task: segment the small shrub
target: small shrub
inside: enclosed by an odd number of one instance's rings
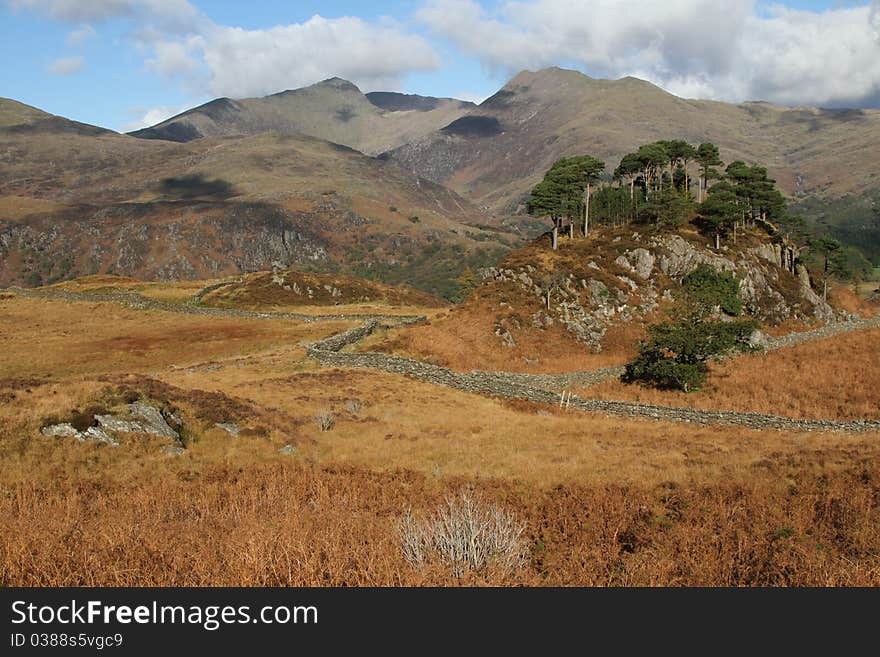
[[[398,208],[397,207],[392,205],[393,206],[389,206],[389,211],[394,213],[398,212]]]
[[[420,568],[433,559],[437,559],[449,565],[456,576],[461,576],[467,569],[476,570],[489,566],[510,570],[524,566],[527,560],[528,548],[523,536],[525,525],[521,523],[509,512],[494,504],[481,501],[465,488],[456,496],[448,497],[443,505],[427,518],[416,517],[408,510],[400,520],[397,529],[402,544],[403,556],[414,567]]]
[[[708,322],[692,317],[673,323],[658,324],[649,327],[649,340],[642,343],[637,358],[628,364],[622,379],[626,383],[641,382],[663,389],[676,389],[688,392],[696,390],[704,383],[708,370],[707,362],[710,358],[744,347],[752,331],[757,327],[757,322],[750,320]]]
[[[361,411],[363,406],[361,401],[357,399],[348,399],[345,403],[344,407],[347,412],[351,414],[357,414]]]
[[[329,412],[324,412],[317,415],[313,418],[314,422],[321,432],[326,432],[331,430],[335,423],[335,417],[333,413]]]
[[[707,264],[703,263],[683,278],[682,283],[688,298],[703,312],[710,312],[717,307],[729,315],[736,316],[740,315],[743,309],[742,302],[738,294],[738,285],[731,272],[719,272]]]
[[[412,223],[420,223],[420,218],[416,215],[409,217],[409,221]]]

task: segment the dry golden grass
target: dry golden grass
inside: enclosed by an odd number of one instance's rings
[[[54,201],[23,196],[9,195],[0,195],[0,220],[11,221],[19,220],[32,214],[41,213],[50,213],[64,208],[65,204]]]
[[[296,463],[206,465],[185,460],[166,460],[115,473],[94,468],[74,476],[11,480],[4,475],[0,500],[0,585],[166,585],[422,585],[427,584],[630,585],[880,585],[879,471],[875,462],[828,475],[799,474],[795,481],[781,486],[776,479],[778,463],[768,463],[765,473],[746,486],[721,482],[705,487],[682,488],[672,484],[633,487],[573,485],[545,491],[523,490],[499,481],[478,484],[479,493],[504,505],[526,524],[530,553],[527,566],[511,574],[488,571],[457,578],[440,565],[416,571],[405,562],[393,527],[407,506],[429,511],[462,482],[437,481],[405,472],[378,474],[350,468],[325,468]]]
[[[703,390],[691,394],[674,391],[664,391],[612,381],[581,390],[581,395],[606,399],[624,399],[664,405],[754,411],[799,418],[856,419],[880,419],[880,328],[847,333],[831,338],[810,342],[769,353],[744,355],[726,362],[712,364],[708,382]]]
[[[748,482],[753,476],[755,464],[767,458],[825,452],[829,462],[845,462],[854,454],[880,456],[879,435],[857,435],[750,431],[735,427],[708,427],[617,418],[555,409],[519,402],[508,402],[436,386],[393,375],[356,370],[307,370],[281,376],[278,366],[255,363],[251,366],[224,368],[218,371],[176,372],[161,375],[162,379],[180,387],[220,391],[249,399],[260,406],[278,409],[301,419],[302,455],[324,465],[343,464],[378,470],[406,469],[440,477],[499,478],[545,488],[575,482],[595,484],[622,483],[656,484],[665,481],[704,485],[720,479]],[[321,432],[311,419],[326,410],[334,414],[337,422],[331,431]],[[345,409],[347,400],[358,400],[362,406],[356,413]]]
[[[654,585],[879,585],[880,577],[880,436],[766,432],[609,418],[472,395],[383,373],[321,368],[306,358],[299,344],[352,325],[216,318],[124,309],[113,304],[67,303],[11,297],[0,300],[0,519],[0,585],[342,585],[507,584]],[[526,567],[512,574],[488,571],[456,578],[441,564],[417,572],[404,561],[394,527],[407,506],[426,512],[465,483],[511,510],[526,524],[531,553]],[[120,389],[133,390],[176,407],[191,438],[184,456],[165,456],[154,438],[128,436],[117,449],[39,435],[44,418],[87,406]],[[326,410],[335,414],[335,426],[321,433],[312,418]],[[246,430],[236,439],[213,424],[233,420]],[[277,452],[285,444],[297,445],[293,456]]]
[[[154,311],[136,311],[111,303],[73,303],[11,296],[0,300],[0,345],[5,355],[0,362],[0,377],[62,376],[114,372],[144,372],[198,363],[207,360],[233,358],[269,350],[283,353],[289,358],[301,357],[305,350],[297,345],[304,340],[312,341],[349,327],[351,323],[302,324],[281,320],[222,318]]]
[[[623,364],[636,353],[638,342],[644,335],[643,327],[635,325],[613,327],[606,335],[602,352],[595,353],[574,339],[563,329],[557,326],[540,331],[524,331],[516,335],[516,346],[506,347],[499,336],[494,335],[494,315],[490,312],[458,312],[454,310],[436,316],[427,324],[378,334],[362,343],[361,349],[375,350],[415,358],[460,371],[484,370],[535,373],[556,373],[594,369]]]
[[[833,285],[829,291],[829,301],[835,308],[840,309],[866,317],[871,317],[876,315],[880,307],[877,303],[868,301],[866,297],[870,295],[870,291],[879,288],[880,284],[875,282],[865,286],[862,284],[853,286],[845,285]],[[864,294],[867,290],[868,294]]]
[[[197,293],[206,286],[220,281],[221,279],[212,280],[165,282],[152,282],[140,281],[133,278],[113,275],[97,274],[58,283],[49,287],[49,289],[58,288],[77,293],[100,293],[133,292],[160,301],[171,303],[182,303],[188,301]]]

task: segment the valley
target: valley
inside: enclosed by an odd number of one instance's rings
[[[637,79],[601,80],[551,67],[521,73],[479,105],[454,99],[361,90],[341,77],[259,98],[219,98],[127,135],[66,119],[6,98],[0,106],[0,586],[880,586],[880,290],[873,279],[879,234],[874,223],[880,112],[686,100]],[[424,523],[459,509],[488,516],[499,534],[478,563],[454,559],[430,541]],[[472,518],[478,540],[489,531]]]

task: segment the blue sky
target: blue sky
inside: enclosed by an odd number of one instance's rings
[[[384,89],[479,100],[491,94],[519,70],[558,65],[577,69],[595,77],[641,76],[680,96],[736,101],[765,100],[791,105],[880,107],[880,0],[844,2],[810,0],[764,3],[751,0],[674,0],[634,3],[629,0],[411,0],[403,2],[175,0],[0,0],[0,94],[70,118],[119,130],[140,127],[217,96],[244,97],[272,93],[309,84],[334,75],[350,79],[366,91]]]

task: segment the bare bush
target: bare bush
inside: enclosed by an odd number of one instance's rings
[[[409,509],[398,522],[397,530],[401,541],[404,558],[418,569],[434,558],[449,564],[457,577],[468,569],[477,570],[489,565],[506,570],[511,570],[526,565],[528,549],[523,536],[525,525],[517,520],[514,515],[495,504],[482,501],[475,497],[471,491],[463,489],[455,496],[448,497],[443,505],[426,518],[416,517]]]
[[[314,416],[313,420],[321,432],[331,431],[335,423],[335,415],[331,412],[327,411]]]
[[[361,401],[357,399],[347,399],[344,405],[345,410],[349,413],[355,415],[359,413],[362,409],[363,405]]]

